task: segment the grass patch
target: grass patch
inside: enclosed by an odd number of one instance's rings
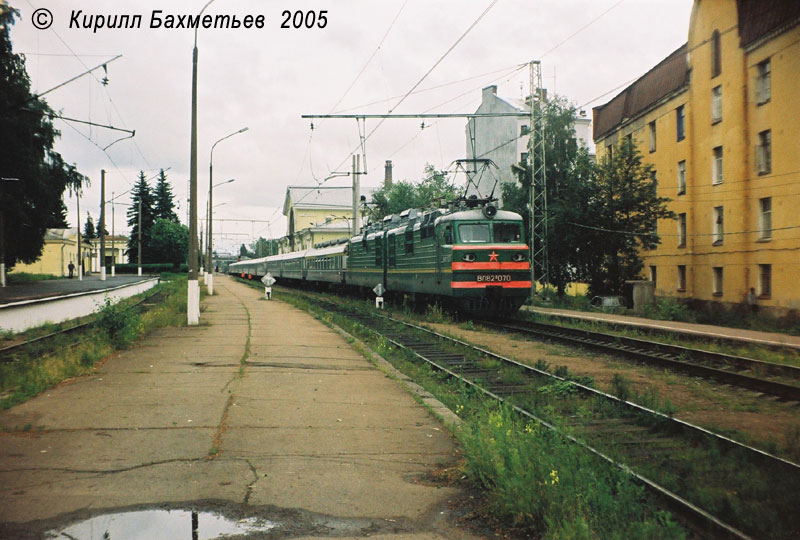
[[[7,274],[7,283],[10,285],[27,283],[39,281],[62,279],[66,278],[50,274],[42,274],[21,272],[17,273],[12,272]]]
[[[487,406],[470,417],[458,432],[466,460],[465,471],[468,478],[482,488],[493,515],[523,530],[532,537],[554,539],[685,539],[684,531],[671,517],[669,513],[652,509],[646,502],[643,488],[633,483],[628,476],[591,455],[551,431],[530,422],[526,422],[508,408]]]

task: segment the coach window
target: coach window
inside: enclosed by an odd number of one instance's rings
[[[443,235],[443,242],[448,245],[453,243],[452,227],[449,225],[447,225],[444,230]]]
[[[476,223],[472,224],[461,224],[458,229],[460,242],[465,243],[486,243],[490,242],[490,232],[488,224],[484,223]]]
[[[493,232],[494,242],[501,243],[521,243],[521,232],[520,225],[515,223],[494,223],[493,228]]]

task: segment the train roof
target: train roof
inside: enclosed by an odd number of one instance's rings
[[[440,217],[438,221],[443,222],[461,220],[485,220],[489,219],[494,220],[522,220],[520,214],[514,212],[502,210],[498,210],[496,214],[491,218],[487,218],[482,209],[477,208],[473,209],[469,209],[461,210],[446,214]]]

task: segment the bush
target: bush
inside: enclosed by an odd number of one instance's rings
[[[696,316],[694,312],[684,303],[672,297],[663,297],[657,299],[656,304],[647,307],[645,313],[646,317],[662,320],[688,322],[695,322]]]
[[[184,273],[189,271],[188,265],[183,264],[178,268],[169,263],[150,263],[142,265],[142,274],[152,275],[164,272],[180,272]],[[116,273],[121,274],[136,274],[139,270],[139,265],[131,263],[124,263],[114,266]]]
[[[120,305],[112,303],[110,299],[106,298],[103,305],[99,311],[97,326],[106,332],[109,338],[116,348],[124,348],[130,346],[141,334],[143,329],[139,316],[132,309],[127,309]]]

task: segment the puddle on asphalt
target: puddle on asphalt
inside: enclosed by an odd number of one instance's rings
[[[167,539],[210,540],[226,537],[232,535],[246,535],[266,532],[276,528],[278,524],[268,520],[256,518],[247,518],[239,520],[232,520],[220,514],[209,512],[196,512],[181,510],[144,510],[102,515],[58,529],[46,532],[46,538],[55,539],[104,540],[149,540],[161,538]]]

